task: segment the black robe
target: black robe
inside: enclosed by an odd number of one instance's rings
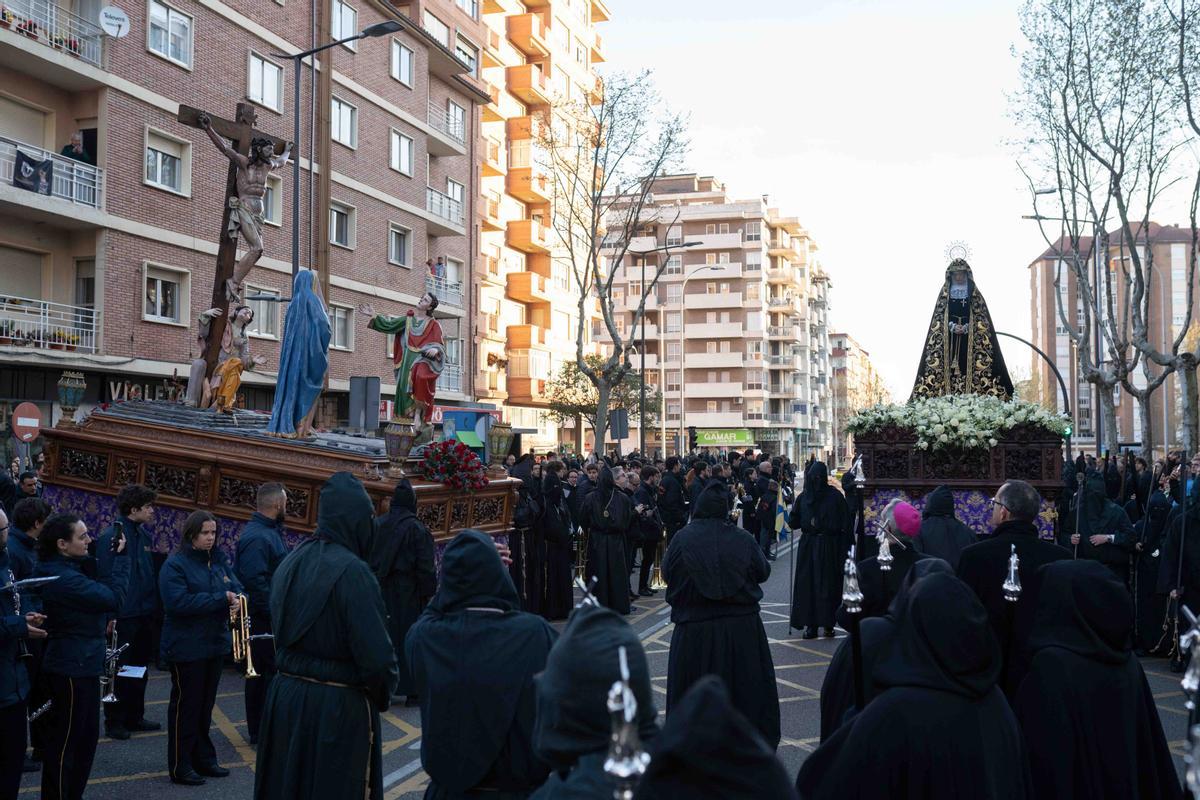
[[[588,547],[589,571],[597,577],[595,593],[601,604],[622,614],[630,614],[629,569],[626,559],[625,535],[633,523],[633,506],[629,497],[615,487],[611,470],[605,465],[601,470],[597,489],[589,494],[585,501],[583,519],[589,536]]]
[[[347,472],[334,474],[322,488],[316,534],[282,560],[272,579],[270,607],[278,673],[270,683],[260,728],[254,791],[255,800],[360,800],[364,797],[377,800],[383,796],[380,712],[388,707],[397,677],[395,654],[387,633],[386,611],[377,580],[364,559],[370,555],[374,530],[372,503],[361,483]]]
[[[1191,495],[1187,498],[1186,506],[1178,505],[1171,510],[1167,527],[1168,532],[1162,551],[1158,591],[1165,595],[1174,589],[1180,590],[1181,602],[1195,612],[1200,611],[1200,477],[1194,481]],[[1186,629],[1186,625],[1181,625],[1180,632]]]
[[[534,675],[542,670],[557,633],[541,617],[520,611],[518,594],[490,536],[471,529],[460,533],[444,550],[439,590],[406,638],[406,654],[421,700],[421,764],[431,780],[424,797],[446,799],[467,797],[474,790],[485,790],[489,799],[510,800],[524,798],[545,780],[549,768],[534,755],[531,742],[535,718]]]
[[[939,558],[926,558],[918,561],[909,570],[889,608],[887,614],[862,620],[859,627],[861,644],[864,699],[868,704],[878,693],[873,678],[874,669],[884,654],[896,629],[896,620],[903,615],[907,602],[907,596],[916,582],[927,575],[940,572],[953,574],[948,563]],[[832,657],[822,682],[820,697],[820,737],[823,742],[854,713],[858,711],[855,706],[852,642],[850,637],[842,640]]]
[[[842,484],[847,510],[847,539],[855,546],[856,558],[861,561],[876,556],[878,551],[877,539],[866,534],[863,493],[856,485],[853,472],[849,470],[842,477]]]
[[[1085,479],[1079,502],[1079,507],[1072,510],[1064,527],[1066,538],[1059,543],[1072,550],[1076,558],[1089,558],[1104,564],[1124,583],[1128,584],[1129,576],[1130,556],[1134,548],[1134,535],[1131,523],[1121,507],[1107,498],[1104,478],[1095,472]],[[1111,535],[1116,537],[1114,542],[1094,546],[1090,541],[1091,535]],[[1069,538],[1078,530],[1081,536],[1077,545],[1072,545]]]
[[[1159,577],[1164,558],[1166,523],[1170,510],[1170,501],[1162,492],[1156,490],[1148,499],[1145,514],[1135,527],[1140,548],[1136,557],[1136,598],[1135,603],[1136,625],[1135,629],[1136,639],[1135,646],[1147,651],[1155,649],[1163,638],[1162,624],[1167,611],[1167,594],[1159,590]]]
[[[891,548],[893,559],[890,570],[883,571],[878,562],[878,556],[857,563],[860,587],[863,597],[861,619],[883,616],[898,593],[903,582],[913,566],[927,557],[914,548],[912,540],[905,539],[903,543],[893,542]],[[847,629],[849,620],[843,606],[839,605],[836,616],[838,624]]]
[[[562,635],[549,654],[545,670],[536,682],[537,713],[533,739],[534,753],[554,770],[547,781],[530,800],[611,800],[616,783],[603,769],[613,724],[605,702],[610,688],[620,677],[618,648],[625,647],[630,676],[629,682],[637,705],[638,734],[645,746],[657,735],[656,712],[647,659],[638,637],[621,616],[606,608],[583,606],[574,611]]]
[[[731,701],[725,684],[717,676],[709,675],[696,682],[671,713],[663,730],[648,749],[651,759],[635,793],[636,800],[724,800],[735,798],[753,798],[757,800],[794,800],[795,796],[783,766],[758,734],[758,730],[739,712]]]
[[[796,784],[801,799],[891,800],[1022,800],[1030,795],[1029,768],[1016,720],[996,682],[999,672],[999,651],[982,606],[966,586],[950,574],[934,574],[919,580],[908,594],[907,605],[885,655],[874,671],[874,681],[882,690],[855,719],[843,725],[802,764]]]
[[[719,675],[731,692],[733,705],[755,725],[768,744],[775,749],[780,739],[780,713],[773,661],[760,615],[761,585],[770,575],[770,565],[754,538],[728,521],[729,506],[725,489],[712,485],[700,494],[691,522],[675,534],[664,558],[663,573],[668,585],[666,596],[675,625],[668,658],[667,711],[672,714],[690,687],[705,675]]]
[[[549,620],[561,620],[567,618],[573,606],[574,556],[571,533],[571,520],[563,494],[563,484],[555,473],[547,473],[543,481],[542,495],[544,502],[544,511],[539,524],[542,539],[545,543],[544,590],[545,596],[542,608],[542,615]]]
[[[1126,588],[1103,566],[1086,561],[1066,561],[1046,566],[1032,640],[1033,663],[1018,692],[1014,706],[1027,740],[1036,798],[1092,798],[1172,800],[1184,796],[1154,700],[1141,666],[1132,651],[1133,608]]]
[[[947,486],[939,486],[927,496],[922,513],[922,524],[916,542],[917,549],[924,554],[946,560],[952,567],[957,568],[962,550],[976,543],[976,537],[973,531],[955,517],[953,492]]]
[[[789,527],[801,534],[795,546],[795,571],[790,623],[792,628],[821,627],[832,628],[841,598],[844,561],[848,551],[848,511],[842,494],[828,485],[826,465],[815,461],[806,472],[804,490],[797,499],[789,517]]]
[[[404,657],[404,643],[407,633],[436,590],[435,548],[433,538],[427,527],[415,517],[416,496],[406,479],[397,487],[389,513],[377,520],[378,526],[370,564],[379,581],[388,615],[388,630],[397,658],[399,678],[396,690],[397,695],[415,695],[416,691]]]
[[[522,481],[522,485],[519,489],[519,503],[534,504],[540,511],[521,538],[523,570],[521,592],[524,610],[537,614],[542,614],[545,600],[545,576],[546,544],[541,521],[545,511],[541,480],[532,475],[534,464],[531,458],[524,457],[513,468],[511,476]]]

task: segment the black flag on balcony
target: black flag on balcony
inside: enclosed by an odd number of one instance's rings
[[[48,159],[40,161],[33,159],[18,149],[14,165],[12,183],[16,187],[46,195],[52,195],[53,179],[53,159]]]

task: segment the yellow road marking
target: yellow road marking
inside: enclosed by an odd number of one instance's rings
[[[405,781],[392,789],[385,794],[384,800],[396,800],[404,794],[424,789],[429,780],[429,778],[423,770],[418,770],[415,774]]]
[[[256,752],[248,743],[235,726],[218,706],[214,706],[212,719],[214,724],[234,748],[244,765],[250,767],[253,772],[256,762]]]
[[[103,784],[110,784],[168,777],[168,772],[164,770],[155,772],[146,772],[123,775],[89,778],[88,787]],[[39,784],[22,788],[19,794],[32,794],[40,791],[40,778]],[[242,764],[228,764],[229,769],[245,768],[250,765]]]

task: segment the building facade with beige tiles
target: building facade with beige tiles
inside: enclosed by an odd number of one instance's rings
[[[487,29],[475,0],[428,0],[395,6],[368,0],[133,0],[118,3],[129,17],[128,36],[108,37],[98,27],[100,0],[5,0],[0,41],[0,403],[33,399],[52,420],[56,382],[63,369],[82,370],[88,381],[88,404],[163,393],[162,379],[184,374],[197,349],[195,318],[210,304],[228,164],[202,131],[175,121],[181,103],[232,120],[239,101],[253,104],[259,129],[283,139],[292,139],[292,60],[278,57],[351,35],[377,22],[399,20],[402,31],[329,49],[303,75],[300,219],[291,219],[292,165],[268,181],[263,256],[246,280],[249,291],[287,296],[291,290],[291,230],[301,226],[301,265],[319,271],[333,326],[328,391],[318,420],[334,426],[344,418],[349,378],[360,375],[380,377],[385,398],[393,383],[389,345],[354,309],[369,301],[382,313],[400,313],[428,290],[438,293],[449,362],[438,387],[441,403],[470,403],[475,358],[468,331],[475,311],[469,275],[480,246],[478,211],[482,107],[488,99],[480,73]],[[246,407],[269,409],[283,323],[283,304],[257,300],[250,343],[267,364],[243,379]],[[10,181],[18,159],[53,163],[53,179],[46,195],[17,188]],[[82,133],[85,161],[59,154],[76,130]],[[436,276],[424,265],[440,256],[447,266]]]
[[[647,450],[676,452],[681,440],[687,448],[694,433],[699,445],[723,450],[722,443],[744,449],[750,441],[765,451],[797,458],[822,453],[832,445],[831,376],[828,313],[831,291],[829,275],[821,265],[815,240],[795,217],[784,216],[763,197],[750,200],[732,199],[718,179],[691,174],[663,176],[654,180],[651,218],[642,224],[623,263],[613,264],[618,331],[633,338],[639,348],[644,334],[646,381],[662,390],[663,406],[658,427],[647,429]],[[643,273],[648,284],[658,271],[658,280],[647,299],[644,330],[633,330],[632,317],[642,294]],[[633,254],[672,244],[688,246],[664,257],[660,252],[643,259]],[[641,436],[633,424],[624,448],[636,447]],[[602,343],[608,336],[597,324],[595,334]],[[642,366],[641,352],[632,359],[635,369]]]
[[[847,423],[856,412],[874,405],[891,401],[890,392],[871,360],[868,351],[848,333],[831,333],[830,337],[833,399],[832,406],[833,447],[831,452],[833,464],[839,467],[847,467],[854,453],[853,438],[847,431]]]

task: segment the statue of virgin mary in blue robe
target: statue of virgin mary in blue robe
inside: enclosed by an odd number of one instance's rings
[[[317,274],[310,270],[300,270],[294,278],[292,296],[286,312],[276,391],[267,434],[284,438],[305,438],[309,433],[316,402],[323,388],[328,365],[328,350],[331,338],[331,325],[319,288]]]

